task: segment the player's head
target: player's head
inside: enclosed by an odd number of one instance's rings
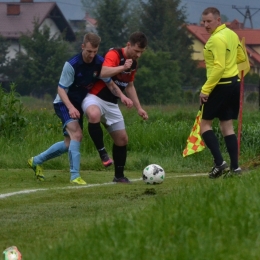
[[[91,63],[93,60],[98,51],[99,45],[101,41],[101,39],[97,34],[93,33],[88,33],[84,35],[84,37],[83,42],[81,46],[82,48],[82,54],[84,62],[89,63]]]
[[[147,45],[147,38],[145,34],[141,32],[135,32],[130,35],[129,39],[125,48],[127,58],[129,58],[135,60],[136,60],[141,56],[145,49]]]
[[[217,8],[213,7],[207,7],[202,13],[202,23],[203,23],[205,28],[207,31],[207,32],[212,34],[219,25],[221,25],[221,19],[220,12]]]

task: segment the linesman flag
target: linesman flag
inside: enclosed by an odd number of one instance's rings
[[[241,41],[241,44],[244,51],[246,57],[246,61],[243,62],[238,64],[239,76],[240,79],[247,74],[250,70],[250,66],[249,59],[247,53],[245,42],[245,37],[243,37]],[[242,76],[242,72],[243,70],[243,74]]]
[[[201,137],[200,132],[200,124],[202,116],[203,108],[203,104],[197,114],[192,130],[187,140],[187,144],[186,147],[183,152],[183,157],[199,152],[205,149],[205,145]]]

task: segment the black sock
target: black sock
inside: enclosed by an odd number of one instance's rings
[[[124,177],[124,169],[126,161],[127,153],[127,146],[116,146],[114,143],[113,148],[113,156],[115,171],[115,177],[118,178]]]
[[[238,167],[238,145],[237,138],[235,134],[230,135],[224,137],[224,138],[226,145],[226,147],[230,157],[230,162],[232,170],[233,169],[237,169]]]
[[[214,159],[215,164],[218,166],[220,166],[223,162],[223,158],[220,151],[219,144],[218,140],[213,131],[214,130],[208,130],[202,134],[202,137],[207,147],[209,148]]]
[[[88,131],[91,138],[94,143],[95,146],[98,151],[101,158],[102,158],[107,154],[106,150],[104,146],[103,135],[103,131],[101,127],[100,123],[88,123]]]

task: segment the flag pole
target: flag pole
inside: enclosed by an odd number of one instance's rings
[[[239,113],[238,130],[238,157],[240,154],[241,137],[242,123],[242,115],[243,107],[244,91],[244,70],[241,71],[240,88],[240,98]]]

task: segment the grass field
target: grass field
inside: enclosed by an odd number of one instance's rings
[[[129,137],[128,154],[125,174],[134,182],[130,185],[112,184],[113,174],[113,167],[105,170],[87,133],[85,123],[84,138],[81,148],[81,175],[89,184],[83,187],[73,186],[69,183],[69,171],[68,156],[64,155],[44,163],[45,182],[37,182],[31,169],[27,169],[27,159],[48,148],[53,143],[62,140],[60,123],[49,102],[42,102],[27,98],[24,112],[3,108],[1,114],[2,123],[0,130],[0,213],[0,251],[15,244],[22,253],[25,260],[75,260],[79,259],[102,260],[162,260],[182,259],[215,260],[259,259],[260,225],[259,187],[260,143],[259,134],[260,114],[256,106],[246,106],[243,115],[243,123],[241,145],[240,164],[245,174],[240,178],[210,180],[206,173],[212,167],[212,158],[208,149],[196,154],[183,158],[182,153],[198,110],[197,105],[146,107],[150,119],[145,123],[139,118],[135,111],[122,108]],[[147,185],[140,179],[143,167],[151,163],[160,164],[166,170],[166,179],[162,185]],[[216,122],[213,128],[219,139],[224,158],[228,161],[228,156]],[[111,153],[112,143],[106,132],[104,138],[107,150]]]
[[[134,181],[131,185],[111,184],[112,174],[108,172],[83,172],[82,176],[87,180],[89,185],[84,187],[73,186],[68,183],[67,173],[62,171],[46,171],[46,182],[37,182],[30,169],[22,170],[0,170],[2,180],[0,184],[1,231],[0,248],[4,249],[12,245],[16,245],[23,255],[23,259],[29,260],[56,259],[70,260],[79,259],[198,259],[259,259],[260,250],[258,246],[260,239],[259,233],[260,223],[259,189],[260,179],[257,171],[246,172],[241,178],[211,180],[204,174],[189,175],[185,174],[167,173],[164,183],[159,185],[146,185],[140,178],[141,172],[128,172],[127,176]]]

